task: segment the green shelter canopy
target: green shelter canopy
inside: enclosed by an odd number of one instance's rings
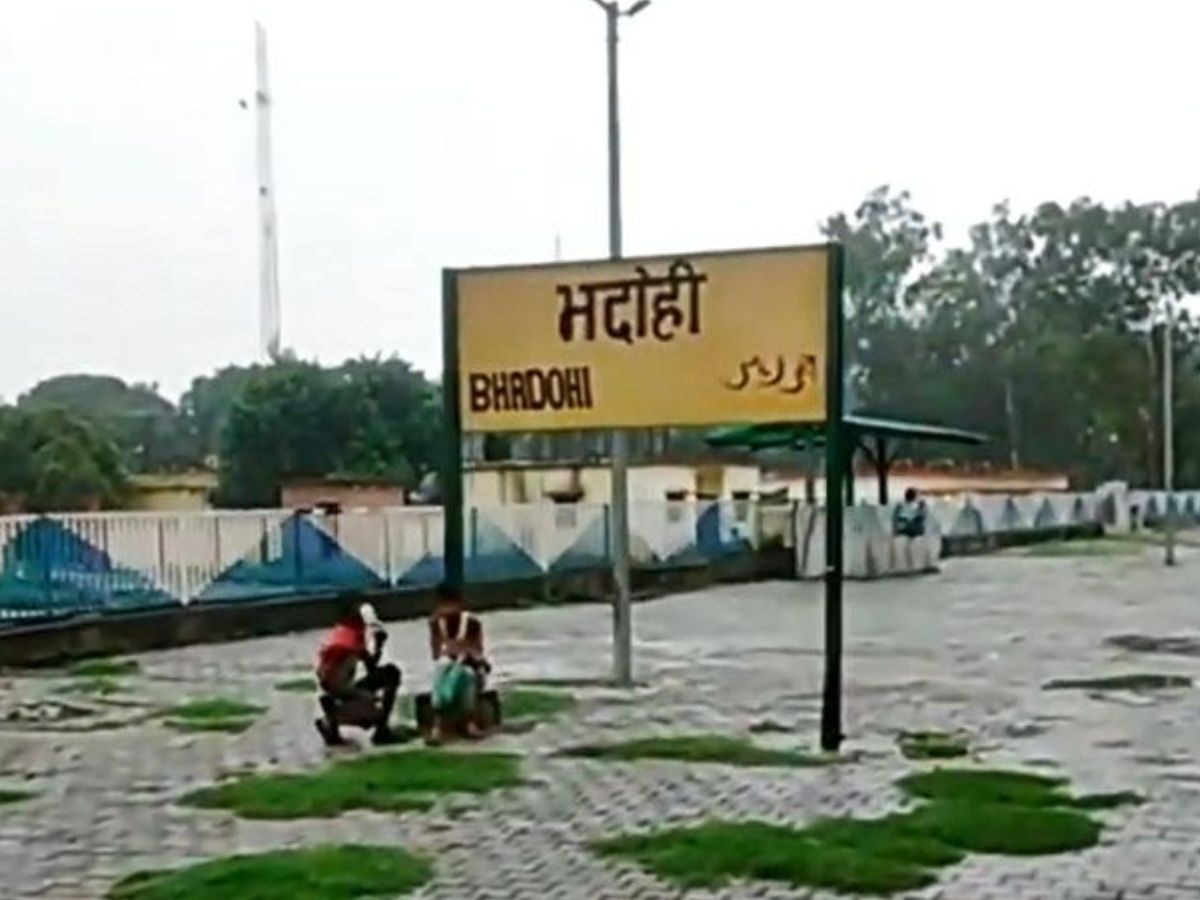
[[[711,446],[757,450],[777,448],[797,448],[824,444],[825,423],[810,423],[782,423],[733,426],[716,429],[707,433],[706,442]],[[865,438],[883,438],[937,441],[967,445],[978,445],[986,442],[986,436],[965,430],[896,419],[850,415],[842,418],[848,434],[858,442]]]
[[[879,499],[881,503],[888,503],[888,472],[895,457],[889,451],[889,446],[900,440],[934,441],[964,445],[980,445],[988,439],[982,434],[959,429],[897,419],[848,414],[842,420],[850,446],[868,456],[876,467],[879,479]],[[751,450],[816,448],[824,444],[825,423],[821,422],[805,423],[778,423],[732,426],[716,429],[708,433],[705,440],[711,447],[742,448]],[[853,479],[849,478],[847,487],[852,490]]]

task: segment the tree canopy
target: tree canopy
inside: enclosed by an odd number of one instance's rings
[[[266,506],[278,504],[279,489],[287,479],[335,475],[360,478],[380,478],[412,489],[437,463],[442,435],[439,391],[419,373],[400,359],[358,359],[328,370],[306,362],[284,361],[252,373],[232,403],[222,432],[220,455],[221,501],[232,506]]]
[[[992,441],[979,449],[908,448],[914,458],[953,455],[1003,466],[1065,470],[1082,487],[1115,477],[1140,485],[1160,484],[1163,330],[1168,304],[1176,310],[1174,347],[1176,444],[1179,484],[1200,485],[1200,324],[1186,300],[1200,293],[1200,201],[1107,205],[1085,198],[1018,211],[1003,203],[955,240],[918,209],[908,193],[880,186],[852,210],[828,217],[822,231],[845,245],[849,405],[857,412],[909,417],[985,432]],[[398,358],[362,358],[327,367],[286,356],[268,365],[228,366],[194,380],[176,407],[154,385],[130,384],[109,376],[73,374],[45,380],[20,398],[16,407],[0,407],[0,497],[47,509],[120,502],[127,472],[165,472],[219,465],[221,503],[237,506],[274,505],[287,479],[335,476],[383,479],[413,488],[436,469],[443,433],[439,386]],[[539,457],[595,460],[608,452],[604,433],[491,436],[471,445],[482,458]],[[664,428],[636,432],[631,442],[637,457],[705,451],[702,431]]]
[[[99,375],[67,375],[44,380],[19,399],[17,407],[2,407],[4,432],[0,436],[0,492],[7,506],[53,509],[115,504],[123,493],[126,473],[160,473],[205,468],[218,460],[221,503],[241,507],[277,504],[281,485],[290,478],[336,476],[383,480],[411,488],[436,466],[442,441],[440,389],[406,362],[395,358],[357,358],[329,368],[288,357],[270,365],[230,366],[194,380],[177,407],[159,395],[153,385],[128,384],[116,378]],[[58,423],[59,436],[47,444],[43,437]],[[17,452],[17,445],[33,447],[32,453]]]
[[[846,243],[849,349],[858,408],[956,424],[990,434],[993,443],[973,452],[998,464],[1049,468],[1068,472],[1079,485],[1116,477],[1145,485],[1159,482],[1162,357],[1161,331],[1169,303],[1174,307],[1178,453],[1181,483],[1200,480],[1200,378],[1196,370],[1197,323],[1182,300],[1200,291],[1200,202],[1103,205],[1084,197],[1065,207],[1050,202],[1021,215],[1001,203],[955,247],[930,243],[940,230],[914,209],[909,195],[885,188],[876,189],[853,214],[834,216],[824,224],[825,234]]]
[[[64,511],[118,506],[128,485],[119,452],[113,442],[87,421],[62,408],[25,408],[0,407],[0,509],[43,511]]]
[[[110,375],[69,374],[53,377],[41,382],[17,400],[19,408],[33,410],[62,409],[89,423],[115,444],[125,467],[134,472],[153,472],[172,471],[187,467],[193,459],[194,448],[184,432],[179,429],[174,405],[160,396],[155,385],[129,384]]]

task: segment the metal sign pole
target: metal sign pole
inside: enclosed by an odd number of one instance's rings
[[[825,552],[825,662],[821,724],[821,748],[828,752],[837,752],[843,737],[841,710],[842,688],[843,602],[844,479],[846,454],[843,401],[842,299],[843,251],[841,245],[831,245],[828,258],[827,283],[826,446],[825,499],[826,521]]]
[[[443,333],[443,380],[442,387],[445,442],[441,484],[444,536],[443,552],[444,566],[444,582],[455,591],[461,591],[465,583],[465,538],[460,370],[458,327],[459,316],[457,274],[454,270],[446,269],[443,273],[443,306],[442,311]]]
[[[613,570],[615,594],[613,616],[613,679],[618,686],[627,687],[632,684],[632,626],[631,571],[629,551],[628,436],[623,430],[611,432],[611,498]],[[622,216],[620,132],[619,119],[618,26],[621,12],[615,1],[603,4],[606,20],[609,222],[609,256],[618,260],[622,255]]]
[[[1174,312],[1172,304],[1168,299],[1163,334],[1163,390],[1163,483],[1166,496],[1166,507],[1164,525],[1165,565],[1176,566],[1176,523],[1174,493],[1174,477],[1173,370],[1173,350]]]

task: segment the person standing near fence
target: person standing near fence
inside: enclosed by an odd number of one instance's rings
[[[926,529],[927,509],[925,502],[919,495],[917,489],[909,487],[905,492],[904,500],[901,504],[897,505],[893,512],[893,533],[897,536],[912,538],[923,537]]]

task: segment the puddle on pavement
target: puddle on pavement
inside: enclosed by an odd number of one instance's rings
[[[1064,723],[1074,721],[1075,717],[1069,715],[1059,714],[1038,714],[1033,717],[1035,721],[1041,723]]]
[[[1185,754],[1144,754],[1132,756],[1131,760],[1137,764],[1160,767],[1170,767],[1185,766],[1193,763],[1193,759]]]
[[[1048,758],[1034,757],[1023,760],[1023,764],[1035,768],[1053,769],[1057,770],[1062,768],[1061,763],[1054,759]]]
[[[1177,770],[1165,772],[1161,777],[1165,780],[1189,785],[1193,784],[1200,785],[1200,770],[1192,769],[1190,770]]]
[[[1126,651],[1136,653],[1153,653],[1194,657],[1200,657],[1200,637],[1176,635],[1166,636],[1151,636],[1139,634],[1125,634],[1112,636],[1105,639],[1104,644]]]
[[[10,723],[56,724],[93,716],[98,712],[94,707],[60,700],[42,699],[30,699],[17,702],[6,709],[3,714],[3,721]]]
[[[143,704],[129,704],[98,701],[92,704],[55,698],[39,697],[13,701],[0,708],[0,730],[27,733],[80,733],[113,730],[128,727],[145,721],[154,714]]]
[[[799,730],[798,725],[782,723],[772,719],[763,719],[754,722],[749,725],[747,730],[752,734],[760,735],[781,734],[790,734]]]
[[[515,678],[508,682],[511,687],[543,688],[568,690],[577,689],[610,689],[626,691],[628,689],[618,687],[615,681],[610,678],[588,677],[529,677],[525,678]],[[644,681],[635,681],[632,686],[635,690],[647,689],[650,683]]]
[[[1027,723],[1016,723],[1005,726],[1004,731],[1005,736],[1014,739],[1022,739],[1038,737],[1050,731],[1049,726],[1035,722]]]
[[[1093,691],[1086,694],[1088,699],[1136,708],[1146,707],[1158,705],[1161,701],[1151,694],[1130,692],[1105,692]]]
[[[1087,692],[1090,697],[1104,699],[1121,695],[1130,695],[1152,700],[1151,695],[1169,691],[1176,692],[1192,687],[1192,680],[1185,676],[1170,674],[1148,673],[1127,673],[1119,675],[1077,679],[1059,679],[1046,682],[1043,686],[1044,691],[1078,690]]]

